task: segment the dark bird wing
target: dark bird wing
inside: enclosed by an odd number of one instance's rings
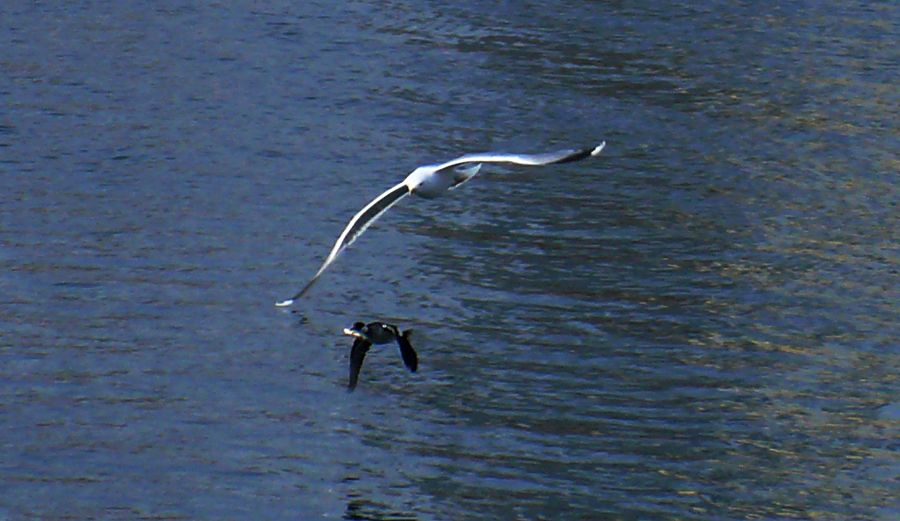
[[[365,357],[372,344],[369,341],[362,338],[356,338],[351,348],[349,374],[348,391],[352,392],[356,388],[360,371]]]
[[[417,354],[409,340],[411,333],[412,332],[408,330],[397,336],[397,340],[402,358],[405,366],[412,372],[417,371],[418,361]]]

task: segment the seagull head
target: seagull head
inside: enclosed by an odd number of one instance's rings
[[[408,187],[411,192],[413,192],[422,186],[430,173],[425,167],[418,167],[408,175],[404,181],[404,184]]]

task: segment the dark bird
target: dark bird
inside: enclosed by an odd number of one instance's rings
[[[401,356],[406,367],[412,372],[417,371],[418,361],[417,354],[409,340],[412,331],[408,330],[401,332],[397,326],[380,322],[372,322],[368,324],[361,322],[356,322],[352,327],[343,329],[344,334],[355,338],[351,349],[349,374],[348,391],[352,391],[356,388],[360,371],[367,352],[373,344],[381,345],[396,341],[399,347]]]

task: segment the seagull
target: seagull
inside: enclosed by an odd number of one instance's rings
[[[277,307],[287,307],[306,294],[318,279],[346,248],[350,246],[369,226],[387,210],[406,196],[412,194],[429,199],[437,197],[448,191],[456,188],[476,175],[484,163],[508,163],[516,165],[535,166],[568,163],[599,155],[606,145],[604,141],[595,147],[579,149],[569,149],[537,154],[493,153],[478,153],[465,155],[443,163],[422,166],[415,169],[401,182],[382,193],[354,215],[336,241],[331,251],[319,269],[304,287],[290,298],[276,303]]]
[[[394,341],[398,343],[400,351],[404,364],[411,372],[416,372],[418,365],[418,357],[409,340],[411,333],[411,329],[401,332],[397,326],[379,322],[372,322],[367,325],[362,322],[356,322],[352,327],[343,329],[344,335],[355,337],[351,350],[349,375],[348,392],[352,392],[357,385],[359,374],[366,354],[373,344],[386,344]]]

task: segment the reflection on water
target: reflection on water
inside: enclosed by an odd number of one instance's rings
[[[90,6],[21,4],[7,9],[1,27],[0,200],[0,519],[250,518],[441,519],[892,519],[898,518],[898,270],[896,52],[898,6],[853,2],[836,6],[672,5],[635,1],[587,9],[582,4],[394,3],[275,3],[265,7],[231,4],[153,10],[123,2],[100,13]],[[415,166],[478,149],[526,150],[585,145],[599,139],[609,142],[601,158],[549,170],[488,168],[450,197],[397,207],[371,228],[320,283],[294,316],[270,304],[312,273],[349,216]],[[388,353],[368,357],[358,391],[345,394],[348,343],[341,329],[361,315],[416,329],[415,348],[425,355],[412,376]]]
[[[343,519],[350,521],[412,521],[417,519],[415,514],[407,512],[394,512],[386,505],[366,501],[362,499],[353,499],[348,502]]]

